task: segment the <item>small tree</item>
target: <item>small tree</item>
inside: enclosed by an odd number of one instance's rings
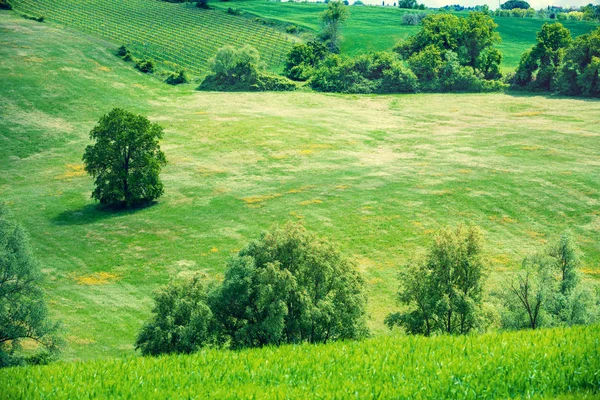
[[[204,346],[214,342],[214,322],[212,313],[207,304],[207,291],[197,275],[192,280],[181,282],[172,282],[158,289],[154,294],[155,305],[152,311],[153,315],[152,319],[144,325],[137,338],[135,348],[140,350],[143,355],[154,355],[174,353],[182,353],[189,354]]]
[[[28,362],[40,362],[46,359],[48,354],[55,354],[58,349],[60,342],[55,335],[59,326],[49,320],[43,293],[40,287],[42,277],[38,263],[31,253],[27,235],[20,226],[11,220],[5,207],[0,204],[0,367],[8,366]],[[18,351],[23,340],[32,340],[43,348],[42,353],[28,359],[18,355]]]
[[[341,0],[333,0],[328,3],[328,8],[321,15],[321,20],[323,24],[323,28],[320,35],[321,39],[327,46],[330,51],[335,53],[339,53],[340,47],[340,41],[341,37],[340,32],[341,25],[346,21],[349,16],[349,12],[347,7]]]
[[[557,242],[553,243],[542,252],[531,257],[526,258],[523,263],[523,271],[518,272],[512,282],[509,282],[503,296],[504,310],[502,314],[503,326],[509,329],[519,329],[526,328],[535,329],[546,326],[566,326],[590,323],[598,319],[598,301],[593,288],[583,283],[580,278],[578,271],[580,264],[579,251],[569,233],[564,233]]]
[[[229,341],[232,348],[251,347],[305,342],[320,343],[343,339],[359,339],[366,336],[364,283],[354,266],[331,244],[308,232],[302,225],[289,223],[283,228],[278,228],[264,234],[257,240],[251,242],[235,257],[230,260],[223,284],[211,295],[210,304],[219,325],[222,341]]]
[[[483,289],[485,269],[480,257],[481,249],[481,232],[476,228],[459,226],[455,229],[445,228],[436,234],[426,259],[422,262],[411,265],[399,276],[402,280],[399,301],[408,307],[405,312],[389,314],[385,322],[391,328],[396,325],[402,326],[408,333],[430,335],[434,333],[466,334],[480,327],[482,322]]]
[[[160,170],[166,163],[166,158],[159,145],[163,130],[158,124],[153,124],[147,118],[116,108],[100,119],[98,125],[93,128],[89,137],[96,142],[92,145],[87,146],[83,158],[85,169],[95,180],[95,189],[91,195],[102,204],[111,205],[125,204],[129,206],[141,201],[149,201],[160,197],[163,193],[163,185],[159,177]]]

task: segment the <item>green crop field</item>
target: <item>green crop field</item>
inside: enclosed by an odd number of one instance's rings
[[[6,388],[3,394],[12,399],[52,398],[59,399],[86,398],[187,398],[191,399],[288,398],[366,399],[409,398],[422,399],[555,398],[594,398],[600,385],[600,337],[597,326],[463,337],[441,337],[430,339],[420,337],[380,338],[361,342],[318,345],[287,346],[234,352],[228,351],[206,350],[190,356],[172,356],[156,358],[137,358],[79,363],[57,363],[46,367],[20,368],[0,371],[0,387]]]
[[[75,0],[18,0],[13,2],[15,9],[33,16],[43,16],[47,19],[108,40],[117,45],[125,45],[137,57],[149,57],[159,62],[163,68],[170,70],[185,69],[195,75],[206,75],[207,61],[224,45],[241,46],[247,44],[251,45],[259,51],[263,60],[273,69],[281,64],[295,39],[288,35],[254,21],[230,15],[221,11],[203,10],[191,5],[173,4],[160,1],[141,0],[115,1],[92,0],[83,2]]]
[[[135,336],[150,312],[152,290],[170,280],[199,272],[220,280],[228,257],[271,225],[302,219],[308,228],[338,243],[343,253],[355,260],[368,285],[370,325],[375,335],[389,334],[382,321],[386,314],[395,309],[396,274],[410,258],[422,253],[434,230],[443,225],[464,222],[480,226],[486,235],[485,259],[492,270],[490,285],[500,282],[529,254],[570,228],[584,251],[585,279],[599,279],[600,126],[590,123],[600,115],[600,102],[590,100],[516,94],[429,94],[382,96],[330,95],[307,92],[285,93],[199,93],[188,87],[172,87],[139,72],[113,55],[112,48],[103,42],[57,25],[27,21],[11,11],[0,11],[0,198],[30,233],[36,253],[43,265],[50,310],[64,324],[65,360],[132,355]],[[92,179],[84,174],[81,158],[91,130],[101,116],[117,106],[142,114],[166,127],[162,146],[169,163],[164,171],[165,195],[151,208],[116,212],[100,211],[91,199]]]

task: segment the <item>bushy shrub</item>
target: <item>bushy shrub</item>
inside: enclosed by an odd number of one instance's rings
[[[428,15],[425,13],[407,13],[402,16],[402,25],[417,25],[421,23],[421,21]]]
[[[144,60],[138,60],[135,65],[135,67],[139,70],[144,73],[153,73],[155,68],[154,63],[152,60],[148,60],[142,59]]]
[[[276,77],[265,74],[258,51],[252,47],[247,45],[240,49],[236,49],[231,46],[226,46],[218,50],[217,54],[209,61],[211,73],[205,78],[199,88],[201,90],[240,91],[257,91],[274,90],[279,91],[296,89],[296,84],[283,77]]]
[[[143,355],[154,355],[174,353],[182,353],[189,354],[215,341],[215,325],[212,312],[207,304],[207,290],[197,275],[192,280],[181,282],[173,282],[157,290],[154,294],[154,305],[152,319],[143,326],[136,340],[135,348],[140,350]]]
[[[571,46],[567,50],[564,57],[564,62],[557,80],[557,88],[560,93],[568,95],[580,95],[594,97],[600,97],[600,27],[590,33],[582,35],[576,38]]]
[[[12,9],[12,5],[10,4],[9,0],[0,0],[0,9],[5,9],[10,10]]]
[[[119,57],[124,57],[128,52],[128,51],[124,45],[122,45],[117,49],[116,54]]]
[[[299,30],[297,26],[295,25],[288,25],[287,27],[286,25],[285,31],[290,34],[295,34],[299,32]]]
[[[240,9],[230,7],[227,9],[227,13],[233,15],[237,15],[237,16],[241,15],[243,11]]]
[[[329,53],[328,49],[322,42],[316,41],[312,41],[305,44],[303,43],[294,45],[288,54],[284,68],[284,74],[289,78],[294,80],[303,81],[307,80],[313,74],[314,70]]]
[[[415,92],[418,87],[415,75],[402,65],[395,54],[387,52],[380,52],[358,56],[354,58],[346,56],[332,55],[326,58],[321,65],[314,73],[309,82],[310,86],[316,90],[326,92],[353,93],[361,93],[365,94],[372,93]]]
[[[200,0],[196,2],[196,5],[198,8],[207,9],[209,8],[208,1],[209,0]]]
[[[170,74],[165,81],[167,83],[171,85],[176,85],[181,84],[188,83],[188,79],[186,74],[184,70],[180,70],[179,72],[175,74],[175,73]]]

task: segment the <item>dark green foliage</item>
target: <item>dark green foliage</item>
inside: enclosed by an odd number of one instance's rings
[[[154,62],[151,60],[140,60],[136,62],[135,67],[139,70],[144,73],[153,73],[154,71]]]
[[[557,87],[562,94],[573,95],[580,95],[592,97],[600,97],[600,28],[598,28],[589,34],[585,34],[576,38],[572,44],[567,50],[564,57],[564,62],[558,78]]]
[[[116,54],[117,56],[122,57],[126,56],[129,52],[128,51],[124,45],[122,45],[117,49]]]
[[[207,303],[207,296],[206,289],[197,275],[192,280],[176,283],[172,282],[158,289],[154,294],[154,307],[152,311],[153,315],[152,320],[146,323],[138,335],[135,346],[144,355],[154,355],[176,353],[183,353],[188,354],[214,342],[215,335],[213,315]]]
[[[208,4],[208,0],[200,0],[196,2],[196,6],[199,8],[205,9],[209,9],[210,8]]]
[[[295,25],[289,25],[285,27],[286,34],[287,33],[292,34],[296,34],[299,32],[299,28]]]
[[[159,141],[162,137],[162,127],[152,123],[145,117],[131,113],[121,109],[115,108],[108,114],[103,116],[92,130],[89,137],[96,142],[92,145],[87,146],[83,158],[85,169],[95,180],[95,188],[91,196],[102,204],[111,205],[123,204],[130,206],[141,201],[149,201],[160,197],[163,193],[163,185],[159,177],[160,169],[167,163],[164,153],[160,150]]]
[[[176,85],[181,84],[188,83],[188,79],[186,74],[184,70],[180,70],[177,74],[172,74],[167,78],[165,82],[172,85]]]
[[[555,81],[561,65],[566,50],[570,45],[572,40],[569,30],[557,22],[551,24],[545,23],[537,35],[537,44],[530,50],[522,55],[521,59],[517,68],[514,82],[518,86],[532,89],[549,91],[554,89],[556,85]]]
[[[57,324],[49,321],[48,314],[43,293],[40,287],[42,279],[39,265],[31,253],[28,237],[22,228],[11,219],[5,206],[0,203],[0,367],[23,364],[23,363],[36,364],[47,363],[57,352],[60,342],[55,335],[58,328]],[[23,340],[31,340],[37,343],[43,350],[29,357],[19,355],[20,345]]]
[[[509,0],[499,6],[504,10],[510,10],[518,8],[518,9],[522,9],[526,10],[530,8],[530,4],[527,2],[523,0]]]
[[[405,312],[389,314],[384,322],[391,328],[397,325],[403,327],[407,333],[429,335],[438,333],[457,334],[466,334],[480,328],[483,322],[483,287],[485,276],[485,268],[480,257],[482,241],[480,232],[477,228],[459,226],[454,230],[446,228],[437,233],[425,261],[411,264],[400,274],[401,288],[399,295],[400,302],[408,307]]]
[[[480,12],[471,12],[467,18],[461,18],[451,14],[432,14],[423,19],[422,23],[423,27],[416,35],[398,44],[394,49],[407,63],[418,78],[420,83],[421,90],[428,91],[485,91],[500,90],[505,86],[495,81],[501,77],[500,71],[501,53],[492,46],[500,41],[500,37],[495,30],[497,26],[488,14]]]
[[[502,324],[506,329],[521,329],[526,328],[535,329],[547,326],[567,326],[592,323],[598,319],[599,313],[598,305],[600,300],[597,295],[595,288],[582,282],[578,270],[581,265],[578,248],[573,241],[570,234],[566,233],[556,242],[552,244],[541,253],[524,259],[522,269],[507,286],[502,296],[503,303]]]
[[[240,49],[236,49],[231,46],[226,46],[220,49],[215,56],[210,61],[210,67],[212,74],[207,76],[198,89],[203,90],[242,91],[258,91],[273,90],[277,91],[290,90],[295,90],[296,86],[293,82],[283,77],[277,77],[265,74],[263,68],[258,51],[249,45],[247,45]]]
[[[230,7],[227,9],[227,13],[233,15],[240,15],[242,14],[242,10],[235,8]]]
[[[0,0],[0,9],[4,9],[8,10],[12,9],[12,5],[10,4],[9,0]]]
[[[303,81],[307,80],[314,73],[314,69],[317,68],[324,58],[329,54],[329,50],[323,43],[316,41],[312,41],[305,44],[303,43],[294,45],[290,51],[285,62],[284,73],[287,77],[294,80]]]
[[[331,52],[335,53],[339,53],[341,36],[340,32],[341,26],[347,19],[349,16],[349,12],[347,7],[341,0],[333,0],[328,3],[328,8],[320,16],[323,26],[320,34],[320,38]]]
[[[302,225],[289,223],[283,228],[275,228],[249,244],[229,261],[224,282],[211,296],[209,301],[222,335],[221,340],[228,340],[232,348],[251,347],[305,342],[320,343],[343,339],[359,339],[366,336],[364,282],[354,266],[331,244],[308,232]]]
[[[326,58],[314,73],[309,82],[310,86],[316,90],[326,92],[355,93],[411,93],[417,91],[418,83],[415,75],[398,60],[395,54],[386,52],[367,54],[352,58],[346,56],[332,55]]]
[[[399,8],[410,9],[414,9],[418,8],[418,4],[416,0],[399,0],[398,5]]]

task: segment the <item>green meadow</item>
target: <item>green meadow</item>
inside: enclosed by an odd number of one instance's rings
[[[410,259],[422,254],[434,230],[446,224],[468,223],[480,226],[486,235],[485,255],[491,270],[490,288],[507,278],[525,256],[537,250],[569,228],[584,251],[585,279],[600,279],[600,211],[600,125],[590,123],[600,115],[600,102],[582,99],[516,94],[329,95],[303,91],[292,93],[223,93],[194,91],[192,85],[172,87],[151,76],[140,73],[114,55],[114,45],[51,22],[37,23],[7,11],[0,12],[0,198],[29,232],[46,279],[45,287],[53,317],[62,321],[66,345],[62,357],[68,361],[132,355],[135,335],[150,314],[152,290],[168,281],[201,273],[208,279],[222,279],[227,258],[270,226],[300,219],[309,229],[332,240],[355,262],[367,281],[369,324],[375,336],[390,335],[382,320],[387,313],[396,309],[397,273]],[[96,120],[116,106],[148,116],[166,129],[161,145],[169,162],[162,175],[166,194],[151,207],[115,212],[101,210],[91,199],[92,179],[84,173],[81,158]]]

